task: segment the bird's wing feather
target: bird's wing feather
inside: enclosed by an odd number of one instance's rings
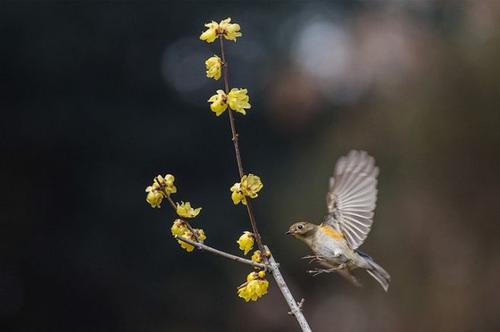
[[[349,245],[353,249],[358,248],[365,240],[372,226],[377,197],[377,183],[378,169],[375,165],[374,158],[370,156],[364,151],[357,151],[353,150],[346,156],[341,157],[337,162],[335,167],[334,176],[330,178],[329,191],[327,195],[327,202],[328,214],[325,219],[325,222],[344,234]]]

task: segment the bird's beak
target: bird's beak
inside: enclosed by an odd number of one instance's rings
[[[290,230],[286,232],[285,235],[291,235],[292,233]]]

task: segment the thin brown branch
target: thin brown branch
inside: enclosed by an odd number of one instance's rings
[[[228,111],[229,119],[232,135],[232,140],[234,147],[235,153],[240,179],[244,176],[244,170],[240,151],[239,147],[239,143],[238,134],[236,129],[233,111],[229,109]],[[257,245],[258,249],[264,254],[265,252],[264,247],[260,233],[259,233],[252,206],[251,200],[247,198],[247,203],[246,205],[252,229]],[[223,64],[223,71],[225,91],[227,95],[229,92],[228,68],[228,64],[226,60],[224,49],[223,36],[220,34],[219,39],[221,51],[221,55]],[[264,260],[267,260],[264,255]]]
[[[244,173],[240,151],[239,149],[238,136],[235,125],[234,117],[232,111],[228,110],[230,124],[232,135],[232,139],[234,146],[237,163],[239,172],[240,178],[243,177]],[[223,67],[223,71],[224,85],[226,96],[229,92],[228,66],[228,64],[225,55],[224,49],[223,36],[221,34],[219,38]]]
[[[221,35],[219,35],[219,39],[221,51],[221,55],[223,67],[224,84],[225,92],[227,95],[229,93],[229,89],[228,72],[228,64],[225,57],[224,46],[223,40],[223,36]]]
[[[200,242],[193,241],[189,239],[180,236],[176,236],[175,238],[189,244],[194,246],[199,249],[215,254],[234,261],[246,264],[262,269],[266,269],[266,264],[257,263],[251,260],[241,257],[234,255],[228,253],[214,248],[204,244]]]
[[[311,332],[309,325],[303,314],[301,309],[303,302],[297,303],[290,291],[279,269],[279,265],[271,254],[270,259],[265,255],[269,251],[268,247],[263,245],[262,239],[257,227],[255,216],[253,210],[251,199],[247,199],[247,210],[254,235],[258,248],[262,254],[265,264],[271,272],[287,303],[291,312],[296,319],[303,332]],[[238,134],[236,129],[233,111],[229,108],[228,113],[236,159],[240,178],[244,176],[244,171],[239,146]],[[229,94],[228,64],[225,56],[223,39],[222,35],[219,35],[219,39],[221,51],[221,55],[223,64],[223,69],[224,85],[226,94]]]
[[[252,204],[251,199],[247,199],[247,210],[254,235],[257,245],[258,249],[263,253],[264,261],[267,261],[267,257],[265,256],[266,250],[265,252],[264,247],[261,236],[257,228],[255,217],[253,212],[253,208]]]
[[[177,208],[177,207],[175,203],[170,196],[171,195],[167,195],[166,197],[170,205],[173,209],[175,212]]]
[[[232,135],[232,141],[234,146],[237,164],[240,177],[240,178],[244,176],[244,170],[242,162],[242,160],[239,148],[239,136],[236,129],[234,117],[233,112],[234,111],[230,110],[228,112],[229,119]],[[226,69],[228,67],[226,65],[225,67]],[[227,69],[226,70],[225,72],[227,72]]]

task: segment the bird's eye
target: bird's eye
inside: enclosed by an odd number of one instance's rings
[[[303,225],[298,225],[298,229],[303,229]]]

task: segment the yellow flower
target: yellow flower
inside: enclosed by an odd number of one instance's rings
[[[248,109],[252,107],[249,103],[249,97],[247,94],[247,89],[240,89],[234,88],[228,93],[227,98],[227,102],[232,110],[241,113],[245,115],[246,114],[246,110],[244,109]]]
[[[206,75],[208,78],[212,78],[216,80],[220,79],[221,75],[222,60],[216,55],[214,55],[206,60],[205,62],[206,68]]]
[[[145,190],[146,193],[147,191],[146,201],[150,204],[152,208],[158,208],[162,207],[160,206],[164,197],[165,194],[161,191],[160,186],[156,181],[151,185],[153,186],[148,186]]]
[[[190,202],[181,202],[180,204],[176,202],[176,211],[179,216],[186,218],[193,218],[197,216],[200,212],[201,208],[192,209]]]
[[[246,301],[244,302],[249,302],[252,297],[252,295],[247,287],[248,284],[246,284],[237,289],[238,296],[244,299]]]
[[[239,32],[240,30],[240,26],[239,24],[231,23],[231,18],[226,18],[219,23],[219,29],[222,33],[225,39],[235,41],[237,37],[241,37],[243,33]]]
[[[255,252],[254,250],[253,256],[252,254],[251,260],[257,263],[262,263],[262,256],[260,250],[256,250]]]
[[[239,24],[231,23],[231,18],[227,18],[218,23],[213,21],[204,25],[209,28],[200,35],[200,40],[206,41],[210,43],[214,42],[219,35],[223,35],[225,39],[235,41],[237,37],[241,37],[242,35]]]
[[[196,241],[196,238],[190,230],[186,227],[184,232],[181,234],[174,234],[193,241]],[[192,252],[193,251],[195,247],[192,245],[188,243],[181,240],[177,240],[180,246],[188,252]],[[203,243],[203,242],[206,238],[206,236],[203,229],[193,229],[196,234],[198,238],[199,242]]]
[[[263,184],[258,176],[251,174],[247,174],[249,175],[245,175],[241,178],[241,182],[233,184],[233,185],[230,189],[231,193],[232,191],[231,197],[235,205],[239,204],[240,202],[245,205],[247,204],[246,197],[254,198],[258,197],[258,192],[263,188]]]
[[[269,283],[265,278],[265,271],[261,271],[258,273],[254,272],[250,273],[247,277],[247,282],[238,288],[238,296],[242,298],[247,302],[251,301],[249,300],[255,301],[259,298],[266,294],[267,294]]]
[[[182,236],[188,229],[188,228],[185,223],[185,222],[179,219],[176,219],[173,224],[171,228],[172,235],[175,236]]]
[[[254,237],[252,233],[247,231],[245,231],[240,237],[237,242],[239,246],[239,248],[243,251],[245,255],[253,248],[254,244]]]
[[[216,113],[217,116],[220,116],[227,108],[229,104],[231,110],[244,114],[246,114],[246,109],[251,108],[251,105],[249,103],[249,98],[247,94],[247,89],[238,89],[234,88],[227,94],[222,90],[217,90],[217,94],[210,97],[209,101],[207,102],[211,103],[210,107],[212,111]],[[208,70],[207,75],[208,77]]]
[[[245,206],[246,204],[246,199],[242,192],[241,191],[241,184],[239,183],[235,183],[230,189],[231,193],[232,191],[231,197],[235,205],[239,204],[241,201]]]
[[[205,233],[203,229],[194,229],[195,232],[199,240],[199,242],[203,242],[206,238],[206,237]]]
[[[186,250],[187,252],[191,252],[194,250],[194,246],[188,243],[181,240],[177,240],[177,241],[181,247],[182,248]],[[193,241],[195,240],[192,232],[188,230],[186,230],[181,236],[184,238],[193,240]]]
[[[175,178],[174,176],[170,174],[166,174],[164,178],[160,175],[157,176],[154,181],[157,182],[166,194],[169,195],[177,192],[177,190],[174,184]]]
[[[174,184],[175,179],[173,175],[167,173],[164,178],[160,175],[159,175],[153,179],[153,184],[147,187],[145,191],[148,193],[146,199],[146,200],[153,208],[157,207],[159,208],[165,196],[175,193],[177,190]]]
[[[257,272],[250,272],[252,273],[248,274],[246,279],[248,283],[249,282],[255,280],[259,278],[259,276]]]
[[[263,188],[263,184],[258,176],[252,174],[248,174],[248,175],[249,176],[245,175],[241,178],[241,190],[244,195],[250,197],[250,198],[254,198],[258,197],[258,192]]]
[[[227,108],[228,106],[226,100],[227,102],[227,96],[223,90],[217,90],[217,94],[212,96],[212,97],[207,101],[211,103],[210,107],[212,111],[216,113],[216,116],[220,116]]]
[[[210,23],[205,24],[205,25],[208,29],[201,34],[200,36],[200,40],[202,40],[206,41],[210,43],[214,42],[218,35],[219,31],[219,25],[217,22],[213,21]]]

